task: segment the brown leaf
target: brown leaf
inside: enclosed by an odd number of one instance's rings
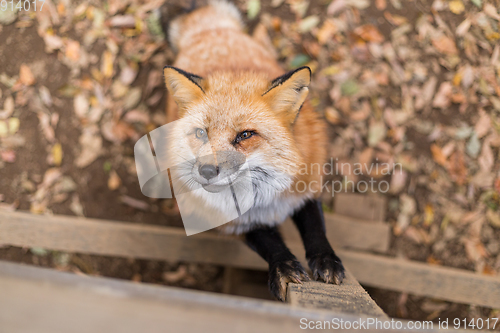
[[[384,12],[384,17],[386,18],[388,22],[396,26],[399,26],[408,22],[408,21],[405,17],[391,14],[389,11],[385,11],[387,12]]]
[[[434,95],[438,81],[437,77],[433,76],[423,85],[421,94],[418,94],[415,103],[415,109],[418,110],[422,109],[426,106],[430,104]]]
[[[480,109],[479,112],[480,117],[475,126],[475,131],[479,139],[486,135],[490,129],[491,127],[491,120],[489,115],[482,109]]]
[[[102,138],[93,126],[89,128],[85,128],[82,132],[82,134],[79,139],[79,142],[82,148],[80,155],[75,159],[75,165],[79,168],[83,168],[89,165],[93,162],[99,157],[101,153],[102,143]]]
[[[380,11],[386,10],[385,9],[387,6],[387,1],[385,0],[376,0],[375,3],[376,8]]]
[[[455,42],[450,38],[444,35],[440,35],[440,36],[430,39],[433,45],[436,49],[439,52],[443,54],[454,55],[458,54],[458,51]]]
[[[490,146],[491,141],[491,137],[490,137],[486,139],[485,138],[482,149],[481,154],[478,159],[478,161],[480,168],[482,172],[491,172],[494,164],[494,157],[493,152]]]
[[[435,162],[442,166],[447,166],[447,162],[448,163],[444,154],[443,153],[441,148],[435,144],[432,144],[430,148]]]
[[[438,91],[435,96],[432,104],[434,107],[439,108],[445,109],[449,107],[451,105],[452,85],[450,82],[443,82],[440,86]]]
[[[366,24],[364,25],[359,27],[354,30],[354,33],[364,40],[368,42],[382,43],[384,41],[384,37],[380,32],[374,25],[370,24]]]
[[[65,53],[66,57],[75,62],[79,61],[80,55],[80,44],[78,41],[70,40],[67,43]]]
[[[448,171],[450,175],[452,180],[456,182],[458,185],[462,185],[466,182],[467,174],[468,170],[465,164],[463,152],[458,149],[450,156],[450,160],[448,164]]]
[[[27,65],[23,64],[20,67],[20,74],[19,72],[20,82],[23,84],[27,86],[33,85],[35,82],[36,81],[34,75],[33,75],[31,70]]]
[[[121,184],[121,180],[116,171],[112,170],[111,169],[108,181],[108,188],[113,191],[119,188]]]

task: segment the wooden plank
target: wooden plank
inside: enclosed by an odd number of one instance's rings
[[[453,302],[478,305],[497,309],[500,308],[500,276],[494,277],[448,267],[434,266],[423,263],[374,255],[365,253],[347,252],[341,252],[340,256],[359,282],[368,286],[410,293],[415,295],[432,297]]]
[[[132,242],[137,247],[133,256],[137,256],[137,251],[145,255],[155,255],[155,253],[172,252],[170,243],[177,242],[185,233],[181,228],[166,228],[162,227],[93,219],[86,219],[69,216],[44,216],[25,213],[0,211],[0,243],[22,246],[34,246],[29,244],[36,241],[39,246],[61,250],[100,254],[102,243],[107,248],[119,251],[121,256],[127,256],[125,245]],[[371,224],[350,218],[326,214],[328,237],[336,247],[343,247],[384,253],[388,250],[390,231],[389,226],[385,224]],[[176,245],[180,253],[171,253],[173,257],[182,256],[185,251],[193,251],[192,242],[209,242],[215,238],[212,233],[203,233],[188,237],[184,237],[181,244]],[[217,234],[217,238],[222,240],[230,238]],[[290,226],[291,233],[296,230],[295,226]],[[218,258],[207,258],[210,262]],[[199,255],[206,255],[201,251]],[[151,243],[145,242],[155,240]]]
[[[334,206],[335,213],[368,221],[385,221],[387,200],[385,196],[379,195],[368,195],[353,193],[339,193],[335,195]]]
[[[265,261],[246,247],[241,241],[234,238],[212,233],[203,233],[187,237],[184,230],[180,228],[171,228],[120,222],[113,222],[102,220],[77,218],[69,216],[43,216],[17,212],[8,212],[0,211],[0,244],[4,244],[23,247],[39,247],[62,251],[144,259],[175,261],[202,262],[226,266],[232,262],[234,267],[263,269],[268,267]]]
[[[334,248],[341,248],[352,249],[382,253],[387,253],[390,245],[390,226],[383,222],[368,222],[354,218],[335,214],[325,214],[325,220],[327,237]],[[284,239],[291,243],[302,243],[298,229],[293,224],[290,219],[283,223],[280,229]]]
[[[240,241],[235,239],[207,233],[187,237],[181,229],[103,221],[80,219],[69,217],[45,217],[22,213],[13,213],[0,212],[0,243],[24,247],[43,247],[55,250],[113,256],[160,260],[212,263],[218,265],[267,270],[267,263]],[[455,302],[496,308],[500,308],[500,278],[481,275],[457,269],[431,266],[426,264],[344,250],[337,250],[338,255],[360,283],[370,286],[411,293],[417,295],[434,297]],[[298,259],[304,262],[302,245],[296,242],[290,245],[291,251],[296,254]]]
[[[332,311],[314,310],[279,303],[177,288],[142,284],[97,277],[87,277],[40,268],[8,263],[0,262],[0,318],[2,332],[19,333],[38,332],[36,333],[130,332],[205,332],[209,333],[230,332],[302,332],[301,323],[302,318],[312,321],[330,321],[334,318],[350,321],[368,320],[367,316],[332,313]]]
[[[355,314],[361,314],[372,317],[387,318],[387,316],[359,284],[349,271],[347,271],[346,277],[341,285],[335,285],[312,281],[301,284],[289,284],[287,292],[287,303],[305,308],[330,310],[336,312]]]

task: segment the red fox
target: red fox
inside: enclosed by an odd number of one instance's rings
[[[172,179],[183,178],[185,187],[202,187],[204,190],[187,192],[183,197],[201,215],[222,218],[235,196],[234,190],[225,197],[215,199],[210,194],[230,185],[242,178],[250,179],[250,186],[242,187],[242,201],[252,202],[239,217],[218,228],[223,232],[244,235],[246,243],[269,263],[269,289],[277,299],[284,301],[288,282],[299,283],[309,279],[308,274],[283,242],[277,228],[287,217],[292,217],[301,234],[306,251],[306,256],[314,279],[340,285],[345,275],[341,260],[336,256],[325,235],[324,219],[321,205],[315,197],[321,187],[321,169],[311,167],[321,165],[326,159],[327,138],[324,123],[306,99],[312,71],[306,66],[285,73],[264,43],[244,33],[240,13],[234,5],[225,1],[212,1],[207,5],[175,18],[169,25],[169,40],[177,55],[175,63],[164,68],[165,83],[168,90],[167,118],[176,124],[168,147],[175,162],[184,165],[171,171]],[[247,164],[247,172],[243,173],[240,166]],[[235,175],[227,183],[228,175]]]

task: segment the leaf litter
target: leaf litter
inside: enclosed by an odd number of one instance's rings
[[[274,0],[266,4],[260,0],[237,1],[249,20],[260,26],[259,34],[276,48],[277,57],[288,69],[308,65],[313,69],[311,101],[330,124],[332,156],[352,165],[362,159],[368,163],[382,160],[403,165],[401,170],[383,178],[390,182],[390,191],[386,194],[393,203],[388,214],[395,238],[414,243],[429,250],[428,262],[474,269],[481,273],[498,274],[500,270],[500,19],[498,0],[485,1],[437,0],[427,3],[376,0],[373,5],[368,0],[336,0],[319,3],[307,0]],[[107,4],[56,2],[47,0],[44,9],[33,16],[1,14],[0,27],[19,29],[33,25],[44,46],[45,57],[62,64],[69,72],[56,88],[40,75],[33,63],[19,62],[10,76],[0,69],[0,170],[15,167],[22,169],[21,161],[33,139],[46,147],[40,174],[25,175],[12,180],[18,190],[28,194],[30,210],[35,213],[50,213],[56,204],[63,204],[78,216],[88,212],[85,182],[69,176],[67,171],[74,168],[87,175],[94,166],[110,165],[104,187],[119,194],[119,204],[127,208],[146,212],[155,210],[158,204],[126,193],[128,189],[137,185],[131,148],[138,138],[164,123],[162,67],[172,62],[173,54],[163,36],[158,11],[164,1],[111,1]],[[28,135],[27,112],[31,112],[39,125],[30,128],[37,136]],[[394,249],[410,259],[420,255],[403,247]],[[68,99],[72,117],[68,117],[61,108]],[[7,195],[9,210],[20,205]],[[64,132],[76,133],[70,143]],[[280,15],[285,9],[292,15]],[[408,13],[417,10],[418,16]]]

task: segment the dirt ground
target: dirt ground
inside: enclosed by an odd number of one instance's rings
[[[395,0],[308,1],[304,0],[264,1],[237,1],[250,33],[259,25],[264,26],[285,69],[308,64],[314,71],[310,99],[328,121],[331,138],[330,153],[341,163],[401,163],[404,171],[387,175],[342,173],[331,179],[360,181],[370,177],[389,183],[387,215],[393,231],[390,254],[397,256],[494,275],[500,274],[500,55],[500,16],[489,7],[500,8],[500,2]],[[31,211],[37,214],[62,214],[170,226],[182,226],[175,201],[148,199],[140,192],[133,157],[133,145],[142,135],[164,123],[165,89],[161,81],[161,68],[174,60],[174,54],[162,35],[161,27],[182,1],[142,1],[76,2],[47,0],[43,12],[19,12],[13,22],[0,15],[0,209]],[[223,268],[207,265],[121,259],[5,246],[0,245],[0,259],[55,268],[66,271],[221,292]],[[411,319],[498,317],[499,311],[451,303],[369,288],[370,294],[390,316]],[[326,209],[333,207],[331,193],[323,196]]]

